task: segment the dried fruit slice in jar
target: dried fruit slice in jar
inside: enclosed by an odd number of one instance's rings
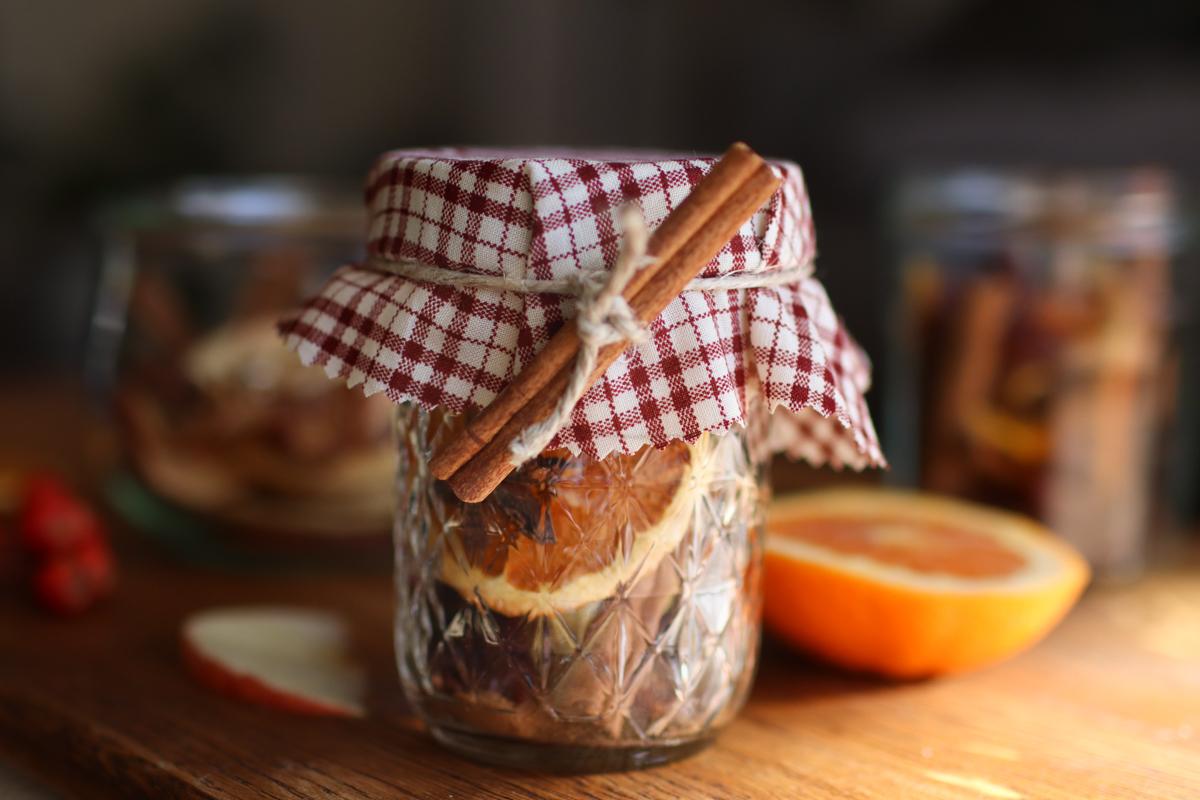
[[[764,574],[766,627],[781,639],[842,666],[898,677],[923,677],[974,668],[1014,654],[1037,642],[1066,614],[1088,581],[1088,566],[1074,550],[1031,519],[964,502],[906,492],[879,490],[831,490],[778,499],[769,509]]]
[[[660,449],[645,447],[635,454],[613,454],[601,460],[573,456],[564,450],[546,451],[509,477],[483,503],[462,506],[463,518],[445,530],[442,579],[468,599],[477,599],[505,616],[536,616],[569,611],[613,596],[621,588],[654,571],[664,556],[674,550],[691,525],[698,486],[703,482],[710,436],[693,445],[678,441]]]

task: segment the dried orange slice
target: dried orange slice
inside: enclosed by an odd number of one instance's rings
[[[1030,519],[963,502],[912,493],[882,490],[832,490],[777,499],[769,511],[765,563],[765,625],[779,638],[842,666],[898,677],[921,677],[970,669],[1013,655],[1041,639],[1068,611],[1088,581],[1089,568],[1074,550]]]
[[[565,451],[547,451],[508,478],[487,500],[464,508],[463,518],[445,532],[442,579],[468,598],[476,598],[505,616],[540,615],[568,611],[614,595],[620,585],[652,572],[664,556],[674,549],[691,525],[697,487],[701,484],[706,436],[696,446],[677,441],[661,449],[646,446],[634,455],[614,454],[600,460],[574,457]]]

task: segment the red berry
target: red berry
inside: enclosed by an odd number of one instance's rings
[[[81,565],[71,558],[55,558],[42,565],[34,575],[34,588],[38,600],[46,609],[64,616],[77,614],[89,608],[96,598],[93,583]]]
[[[90,541],[102,541],[103,530],[99,521],[90,508],[75,496],[58,480],[49,476],[40,476],[30,480],[27,485],[21,514],[20,525],[23,542],[29,550],[45,555],[68,552]]]
[[[99,540],[93,540],[84,543],[79,549],[70,554],[69,558],[73,560],[84,573],[91,585],[96,597],[106,596],[113,590],[115,583],[115,573],[113,553],[107,544]]]

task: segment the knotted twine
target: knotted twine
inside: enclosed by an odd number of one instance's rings
[[[483,288],[527,294],[556,294],[575,298],[577,311],[574,319],[580,343],[567,386],[548,417],[526,427],[511,443],[511,462],[518,466],[541,452],[566,423],[579,400],[587,390],[589,378],[596,366],[601,349],[610,344],[621,342],[639,344],[647,340],[646,326],[633,312],[623,295],[624,289],[638,271],[656,262],[656,258],[647,254],[650,233],[636,206],[627,206],[619,214],[622,243],[613,269],[593,268],[561,278],[542,279],[509,277],[460,272],[419,262],[373,256],[365,263],[369,268],[417,281],[461,288]],[[763,272],[741,272],[709,278],[695,278],[686,285],[685,291],[740,290],[788,285],[812,277],[812,262],[808,260],[803,263]]]

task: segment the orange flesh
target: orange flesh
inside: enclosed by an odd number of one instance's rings
[[[966,503],[904,492],[846,489],[777,501],[770,512],[764,566],[764,625],[780,639],[837,665],[902,678],[918,678],[964,671],[1008,658],[1037,642],[1066,614],[1088,581],[1088,567],[1078,554],[1035,522]],[[862,566],[862,560],[909,570],[901,579]],[[941,578],[952,575],[962,583],[948,587]],[[1035,559],[1041,562],[1032,579],[1029,574]],[[816,549],[816,554],[799,548],[800,544]]]
[[[777,536],[803,540],[809,543],[841,554],[866,556],[875,561],[926,573],[936,573],[975,578],[998,577],[1015,573],[1025,566],[1026,558],[1004,547],[992,537],[932,521],[916,522],[902,517],[859,519],[840,517],[818,517],[790,523],[780,520],[770,526],[770,533]]]
[[[468,561],[489,576],[504,574],[510,586],[526,591],[560,586],[580,576],[605,569],[624,552],[630,552],[635,536],[650,529],[660,520],[677,492],[691,456],[687,444],[676,442],[662,449],[647,447],[632,455],[614,454],[600,461],[571,455],[565,451],[547,451],[510,477],[491,497],[469,510],[459,531]]]

